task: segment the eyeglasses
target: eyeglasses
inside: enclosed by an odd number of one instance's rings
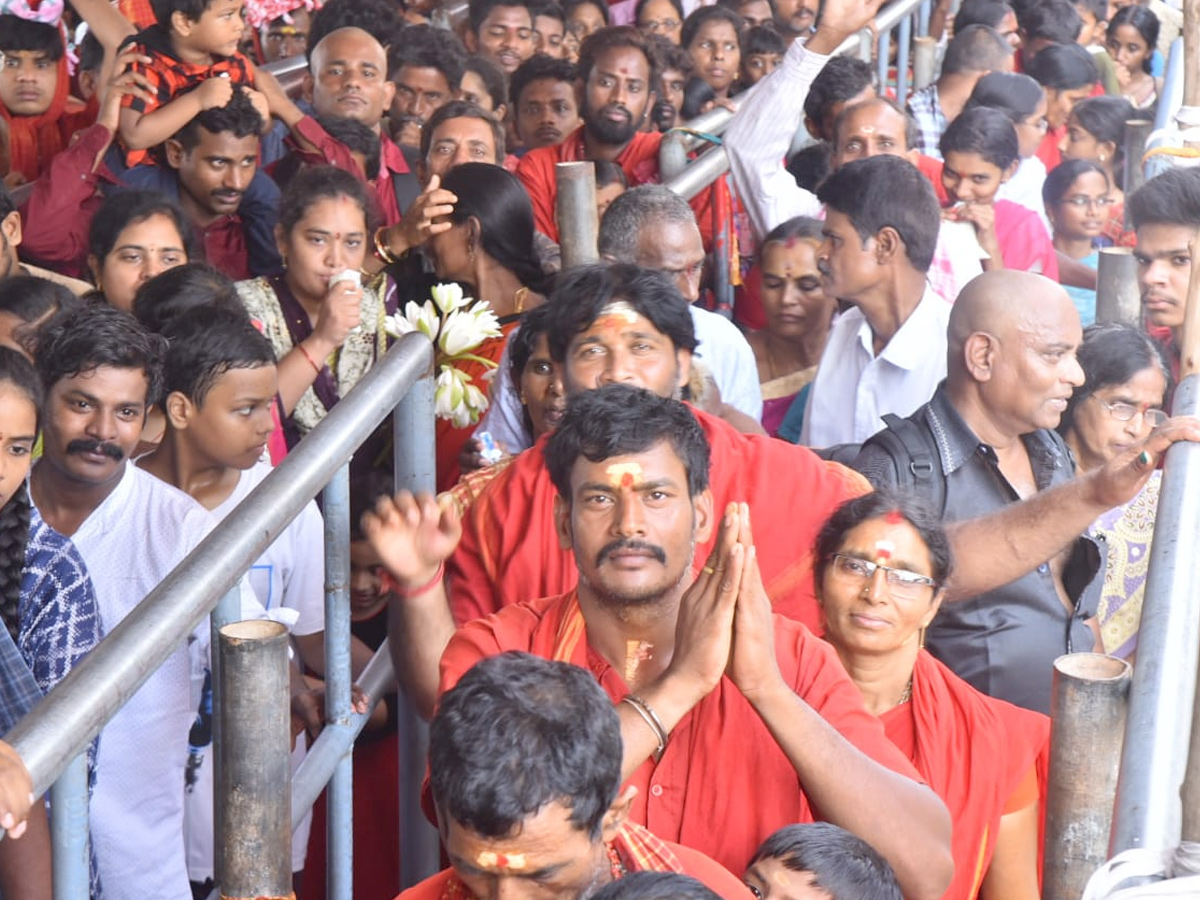
[[[934,579],[911,571],[884,566],[859,558],[836,553],[834,557],[834,572],[848,579],[864,582],[872,580],[877,570],[883,570],[889,590],[894,596],[904,599],[914,599],[922,596],[925,588],[937,590],[938,584]]]
[[[1144,422],[1149,424],[1151,428],[1157,428],[1166,422],[1169,417],[1165,411],[1156,408],[1140,407],[1121,401],[1107,402],[1092,395],[1095,400],[1117,421],[1125,422],[1130,421],[1136,416],[1140,414]]]
[[[647,31],[652,33],[667,32],[673,31],[679,28],[682,24],[680,20],[674,19],[666,19],[664,20],[651,20],[640,23],[640,27],[643,31]]]
[[[1079,209],[1084,209],[1093,206],[1098,209],[1104,209],[1114,204],[1115,201],[1111,198],[1106,196],[1102,197],[1089,197],[1085,195],[1074,195],[1074,196],[1062,198],[1061,203],[1073,206]]]
[[[1035,121],[1024,120],[1019,124],[1036,129],[1039,132],[1044,133],[1048,131],[1049,127],[1048,118],[1042,117]]]

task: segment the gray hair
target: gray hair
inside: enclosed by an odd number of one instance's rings
[[[612,261],[636,264],[641,235],[645,229],[669,223],[696,226],[695,215],[687,202],[668,188],[661,185],[643,185],[626,191],[615,199],[604,214],[599,227],[598,250],[601,257]]]

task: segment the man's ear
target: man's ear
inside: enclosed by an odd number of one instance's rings
[[[479,44],[477,35],[474,30],[470,28],[465,28],[463,34],[463,42],[469,54],[477,54]]]
[[[983,383],[991,380],[993,374],[996,354],[998,347],[995,337],[985,332],[974,332],[968,336],[963,349],[963,362],[968,373],[974,381]]]
[[[186,153],[180,141],[174,138],[170,138],[164,142],[165,153],[168,164],[172,169],[179,169]]]
[[[570,552],[573,548],[573,536],[570,519],[571,513],[571,506],[562,496],[556,493],[554,500],[553,512],[556,533],[558,537],[560,549]]]
[[[691,351],[677,348],[676,352],[677,364],[679,371],[677,383],[677,392],[682,390],[689,383],[691,376],[693,355]]]
[[[904,243],[896,229],[891,226],[885,226],[876,233],[874,240],[876,261],[878,265],[886,265],[900,257],[905,251]]]
[[[602,840],[607,844],[612,842],[629,816],[633,802],[638,792],[637,786],[627,785],[618,795],[604,815],[602,822]]]
[[[174,430],[185,430],[188,426],[191,417],[196,408],[191,399],[179,391],[172,391],[166,398],[162,406],[166,418]]]
[[[708,541],[712,534],[714,523],[714,503],[711,489],[706,488],[693,499],[694,520],[693,529],[693,536],[696,544],[702,544]]]
[[[8,244],[15,248],[21,244],[23,232],[22,229],[22,223],[19,211],[14,210],[0,221],[0,230]]]

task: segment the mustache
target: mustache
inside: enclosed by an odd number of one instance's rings
[[[70,441],[66,448],[66,454],[101,453],[118,462],[122,461],[125,457],[125,453],[118,445],[93,439],[78,439]]]
[[[621,551],[636,551],[650,554],[661,564],[666,565],[666,553],[662,548],[644,541],[619,539],[603,547],[597,554],[596,563],[597,567],[603,563],[612,554]]]

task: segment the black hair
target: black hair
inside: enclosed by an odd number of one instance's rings
[[[1135,230],[1147,225],[1156,224],[1180,225],[1195,229],[1200,227],[1200,169],[1186,168],[1171,168],[1147,181],[1127,199],[1129,214]]]
[[[528,0],[469,0],[468,9],[468,26],[470,31],[478,35],[480,27],[494,9],[500,7],[521,7],[526,9],[530,15],[531,23],[533,18],[532,3]]]
[[[1119,95],[1103,95],[1082,100],[1073,107],[1071,113],[1081,127],[1101,143],[1112,142],[1116,150],[1113,169],[1119,169],[1124,150],[1125,128],[1127,121],[1135,117],[1136,112],[1132,104],[1126,97]]]
[[[619,184],[624,188],[628,188],[628,181],[623,169],[620,165],[611,161],[602,160],[593,162],[595,174],[595,182],[597,189],[614,184]]]
[[[1044,89],[1036,80],[1025,74],[993,72],[983,76],[976,84],[964,109],[980,107],[998,109],[1006,114],[1014,124],[1020,124],[1033,115],[1045,97]]]
[[[548,337],[551,356],[556,362],[562,362],[573,339],[588,328],[612,302],[624,301],[671,341],[676,350],[694,351],[698,344],[688,303],[671,280],[662,273],[624,263],[582,265],[561,274],[547,303],[551,310]]]
[[[702,78],[698,76],[692,76],[687,81],[684,88],[682,106],[679,112],[683,121],[688,121],[702,114],[706,105],[716,100],[715,90]]]
[[[757,54],[776,54],[783,55],[786,51],[786,45],[783,39],[772,26],[763,25],[754,27],[747,30],[745,35],[743,52],[745,56]]]
[[[12,14],[0,14],[0,53],[11,53],[23,51],[44,53],[50,61],[57,62],[64,55],[65,47],[61,34],[54,25],[24,19]]]
[[[510,375],[514,384],[518,386],[539,337],[548,333],[550,322],[550,309],[547,303],[526,312],[521,318],[520,325],[510,336],[507,346],[509,357]]]
[[[89,31],[78,46],[78,55],[79,59],[77,68],[79,72],[99,72],[104,58],[104,49],[93,32]]]
[[[458,118],[474,118],[487,123],[491,129],[496,148],[496,164],[500,165],[505,156],[504,126],[489,112],[476,104],[465,100],[453,100],[441,107],[432,114],[421,132],[420,156],[422,160],[428,161],[434,135],[438,127],[447,120]]]
[[[566,18],[569,18],[572,12],[581,6],[590,5],[596,8],[600,14],[606,27],[611,25],[611,21],[607,3],[602,0],[562,0],[561,4]]]
[[[955,28],[957,30],[976,25],[983,25],[997,29],[1008,14],[1013,11],[1011,6],[1002,0],[964,0],[954,18]]]
[[[271,342],[252,324],[245,312],[211,307],[195,307],[165,322],[163,334],[169,343],[164,366],[164,393],[178,392],[188,397],[197,407],[201,406],[218,379],[227,372],[236,369],[249,369],[275,365],[276,357]]]
[[[0,221],[17,211],[18,207],[12,194],[2,180],[0,180]]]
[[[641,13],[651,0],[638,0],[635,7],[633,22],[636,26],[640,23]],[[681,23],[685,20],[686,17],[681,0],[668,0],[678,16]]]
[[[722,6],[701,6],[692,11],[684,20],[681,32],[681,46],[687,49],[696,37],[701,28],[708,23],[723,21],[731,25],[737,38],[740,50],[744,24],[742,18],[735,12]]]
[[[1088,160],[1073,159],[1075,160],[1064,160],[1048,173],[1043,183],[1042,194],[1044,206],[1048,208],[1061,204],[1072,184],[1082,175],[1094,172],[1100,174],[1108,185],[1107,172],[1096,163]]]
[[[1106,22],[1108,17],[1108,0],[1074,0],[1074,5],[1082,17],[1081,9],[1091,13],[1097,24]]]
[[[36,366],[45,389],[49,391],[62,379],[93,372],[100,367],[141,370],[147,377],[146,407],[161,399],[166,341],[159,335],[150,333],[130,314],[105,304],[92,304],[56,317],[41,330],[36,358]]]
[[[121,233],[132,224],[143,222],[155,216],[161,215],[170,219],[180,235],[184,248],[190,260],[198,254],[194,232],[190,223],[176,202],[159,192],[151,190],[123,190],[108,195],[102,202],[89,226],[89,253],[102,266],[106,258],[112,251]]]
[[[834,105],[852,99],[874,84],[874,67],[869,63],[852,56],[834,56],[827,62],[814,79],[804,102],[804,115],[820,127]]]
[[[524,62],[512,73],[509,84],[509,93],[510,107],[515,110],[523,91],[535,81],[546,80],[566,83],[573,87],[578,76],[577,68],[567,60],[536,54]]]
[[[1147,8],[1136,4],[1120,8],[1113,16],[1107,30],[1108,40],[1115,40],[1115,30],[1122,25],[1128,25],[1134,28],[1146,44],[1147,53],[1143,61],[1143,72],[1152,73],[1152,58],[1157,44],[1160,28],[1159,18]]]
[[[1061,417],[1057,430],[1064,437],[1074,428],[1074,417],[1081,404],[1097,391],[1106,387],[1125,384],[1145,369],[1156,369],[1163,375],[1165,384],[1164,399],[1172,393],[1172,380],[1170,368],[1165,359],[1160,345],[1139,328],[1122,323],[1096,323],[1085,328],[1082,341],[1077,352],[1077,360],[1085,376],[1084,384],[1075,388]]]
[[[180,12],[190,21],[198,21],[214,0],[150,0],[158,25],[170,32],[172,15],[176,12]]]
[[[1077,10],[1071,0],[1039,0],[1034,4],[1030,4],[1017,11],[1018,22],[1024,41],[1029,42],[1040,39],[1052,41],[1056,44],[1074,44],[1082,29],[1082,21]]]
[[[467,58],[464,64],[464,72],[470,72],[475,74],[483,81],[485,89],[492,101],[494,108],[498,108],[507,102],[508,94],[507,76],[501,69],[488,60],[476,55]]]
[[[810,873],[813,877],[812,887],[828,894],[832,900],[901,900],[901,892],[895,875],[889,863],[871,846],[855,835],[836,825],[820,822],[810,824],[785,826],[769,836],[757,850],[747,868],[765,859],[773,859],[792,871]]]
[[[629,873],[599,889],[591,896],[591,900],[721,900],[720,896],[694,877],[673,872],[640,871]]]
[[[953,558],[950,542],[941,523],[941,518],[923,498],[912,493],[888,489],[882,489],[852,499],[839,506],[824,524],[816,539],[814,555],[814,577],[818,587],[832,559],[840,550],[847,534],[864,522],[897,514],[913,527],[929,552],[932,571],[931,577],[940,585],[944,585],[953,568]]]
[[[832,171],[832,160],[831,147],[828,142],[818,140],[802,148],[789,158],[786,165],[787,170],[795,180],[798,186],[814,194],[819,186]]]
[[[473,218],[479,222],[480,248],[502,266],[512,272],[522,284],[540,293],[544,286],[545,277],[536,256],[534,246],[535,223],[532,202],[520,181],[502,167],[487,163],[464,163],[451,169],[442,179],[442,188],[458,196],[458,200],[448,218],[454,224],[462,224]]]
[[[659,74],[656,83],[661,89],[661,80],[667,70],[673,69],[679,71],[685,78],[691,75],[695,67],[694,61],[686,49],[671,42],[665,37],[655,34],[648,34],[647,39],[647,45],[649,50],[655,58],[655,71]]]
[[[545,0],[545,2],[536,2],[531,5],[531,13],[534,19],[541,17],[548,17],[553,18],[563,24],[565,30],[566,15],[561,5],[555,0]]]
[[[944,159],[950,152],[975,153],[1004,172],[1019,159],[1019,146],[1015,128],[1010,118],[999,110],[983,107],[977,107],[965,111],[951,122],[940,139],[939,148]]]
[[[323,165],[303,169],[294,176],[284,189],[280,203],[279,223],[284,233],[289,233],[315,204],[323,200],[345,197],[356,203],[363,212],[368,234],[372,229],[374,214],[373,206],[361,181],[352,174],[334,166]]]
[[[265,124],[261,114],[254,106],[245,90],[240,86],[235,86],[230,100],[226,106],[205,109],[191,119],[174,137],[185,151],[192,151],[200,141],[200,128],[214,135],[227,132],[237,138],[256,137],[260,135]]]
[[[311,62],[313,52],[320,42],[331,33],[344,28],[358,28],[375,37],[386,50],[400,38],[405,25],[400,13],[399,5],[385,0],[329,0],[312,14],[305,59]]]
[[[601,835],[604,817],[619,791],[622,749],[619,719],[613,704],[589,672],[582,668],[511,651],[479,660],[441,699],[429,729],[430,784],[437,809],[457,824],[487,838],[507,837],[520,829],[523,822],[554,802],[570,807],[570,823],[596,841]]]
[[[800,239],[821,241],[823,224],[820,220],[805,216],[796,216],[781,223],[771,230],[761,242],[760,248],[764,248],[768,244],[776,242],[785,242],[795,239]]]
[[[132,306],[132,314],[149,332],[162,334],[168,323],[179,316],[196,308],[218,308],[245,313],[232,280],[214,267],[205,263],[193,262],[171,268],[146,281],[137,289]]]
[[[22,324],[14,328],[12,336],[15,342],[31,356],[35,353],[40,329],[50,317],[76,309],[82,305],[78,297],[64,286],[44,278],[18,274],[0,280],[0,311],[15,316]]]
[[[644,452],[663,442],[668,442],[686,470],[688,495],[694,498],[709,487],[710,448],[702,426],[682,401],[662,397],[648,390],[624,384],[608,384],[596,389],[584,391],[569,399],[562,420],[543,448],[548,473],[560,497],[569,503],[572,497],[570,477],[573,467],[581,456],[592,462],[598,462],[618,456]]]
[[[314,117],[330,136],[347,147],[352,152],[358,153],[363,156],[365,175],[370,180],[374,180],[379,174],[381,163],[381,142],[379,136],[368,126],[356,119],[328,114],[319,114]]]
[[[974,25],[956,30],[954,36],[947,46],[941,69],[942,75],[995,70],[1005,65],[1012,58],[1012,48],[1002,35],[989,26],[981,25]]]
[[[905,126],[905,139],[906,149],[911,149],[917,146],[919,139],[919,129],[915,120],[906,108],[893,99],[884,95],[879,95],[845,107],[840,112],[834,121],[831,136],[833,146],[835,150],[839,144],[839,135],[846,121],[860,110],[875,106],[885,106],[889,108],[904,120]]]
[[[1044,87],[1056,90],[1073,90],[1097,83],[1100,79],[1099,72],[1090,52],[1076,43],[1051,45],[1040,51],[1027,66],[1027,73]]]
[[[31,505],[26,485],[22,482],[0,510],[0,617],[15,641],[18,637],[21,588],[30,524]],[[33,365],[17,351],[7,347],[0,347],[0,384],[14,386],[33,405],[35,413],[35,434],[39,423],[44,398],[42,384]]]
[[[406,28],[400,38],[388,49],[388,69],[393,80],[398,76],[400,69],[406,67],[435,69],[445,78],[452,92],[459,89],[468,54],[461,41],[449,30],[428,25],[414,25]]]
[[[928,179],[906,159],[887,154],[850,162],[833,172],[818,189],[818,199],[825,205],[846,215],[864,243],[885,227],[895,228],[904,244],[907,260],[920,272],[927,272],[932,262],[941,214],[937,198]]]
[[[617,48],[630,48],[640,51],[645,57],[650,70],[649,85],[657,86],[660,75],[659,58],[652,48],[651,42],[635,26],[618,26],[602,29],[588,36],[581,44],[577,65],[579,77],[586,83],[598,58],[608,51]]]
[[[377,502],[383,496],[392,497],[395,493],[394,480],[390,473],[376,468],[368,468],[361,472],[356,472],[351,475],[349,489],[350,517],[350,541],[365,541],[361,523],[363,516],[368,512],[374,510]]]

